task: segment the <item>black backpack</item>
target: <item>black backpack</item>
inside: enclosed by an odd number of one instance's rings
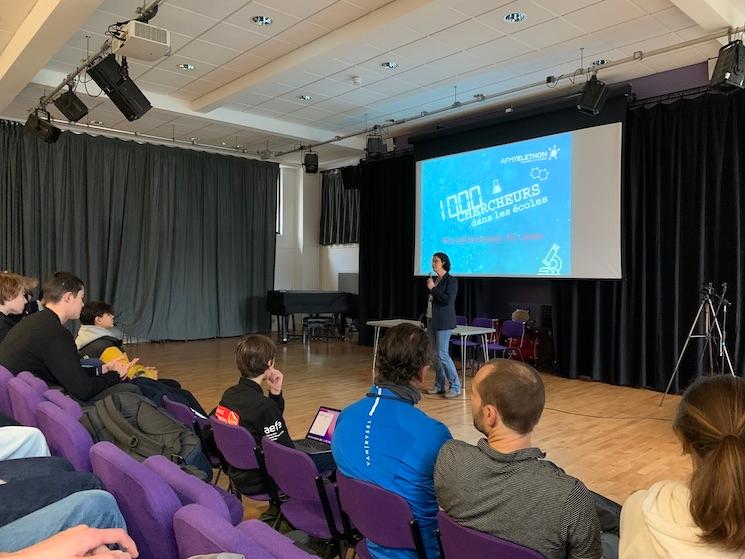
[[[200,441],[196,434],[162,410],[145,397],[135,393],[123,392],[110,395],[98,401],[92,406],[85,408],[80,421],[90,433],[95,442],[108,441],[114,444],[139,461],[143,461],[149,456],[162,455],[203,480],[210,480],[212,475],[211,466],[202,449]]]

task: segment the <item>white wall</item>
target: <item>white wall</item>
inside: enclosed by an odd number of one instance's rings
[[[281,167],[283,195],[283,225],[282,234],[277,237],[275,273],[275,289],[314,290],[338,290],[338,273],[356,273],[359,269],[359,245],[343,245],[324,247],[319,245],[320,232],[321,174],[307,174],[297,168]]]
[[[358,273],[359,269],[359,244],[349,244],[345,245],[322,246],[320,252],[320,282],[322,290],[329,290],[333,291],[338,290],[338,273]]]

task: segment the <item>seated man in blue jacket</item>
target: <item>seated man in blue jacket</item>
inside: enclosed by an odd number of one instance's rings
[[[380,342],[378,358],[378,375],[375,383],[365,397],[344,409],[338,420],[332,443],[332,450],[338,469],[348,476],[376,484],[405,498],[419,522],[428,559],[440,557],[435,533],[438,507],[434,491],[433,472],[436,459],[441,446],[452,437],[447,427],[416,408],[425,374],[434,361],[432,343],[426,332],[411,324],[403,324],[390,329]],[[374,558],[415,558],[415,552],[406,550],[386,548],[368,540],[368,548]]]

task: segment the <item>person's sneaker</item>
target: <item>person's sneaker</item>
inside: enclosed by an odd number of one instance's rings
[[[449,399],[452,398],[458,398],[456,397],[460,396],[460,392],[457,392],[451,389],[446,394],[445,392],[444,397]]]
[[[425,393],[425,395],[430,396],[442,396],[446,393],[444,389],[439,389],[432,387],[434,388],[428,389]]]

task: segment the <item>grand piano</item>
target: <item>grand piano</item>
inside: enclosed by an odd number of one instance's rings
[[[332,314],[336,317],[340,335],[344,336],[344,330],[347,316],[357,317],[357,295],[352,293],[331,291],[269,290],[267,294],[267,310],[278,317],[278,326],[282,343],[287,343],[289,337],[288,330],[288,316],[296,313],[303,314]]]

